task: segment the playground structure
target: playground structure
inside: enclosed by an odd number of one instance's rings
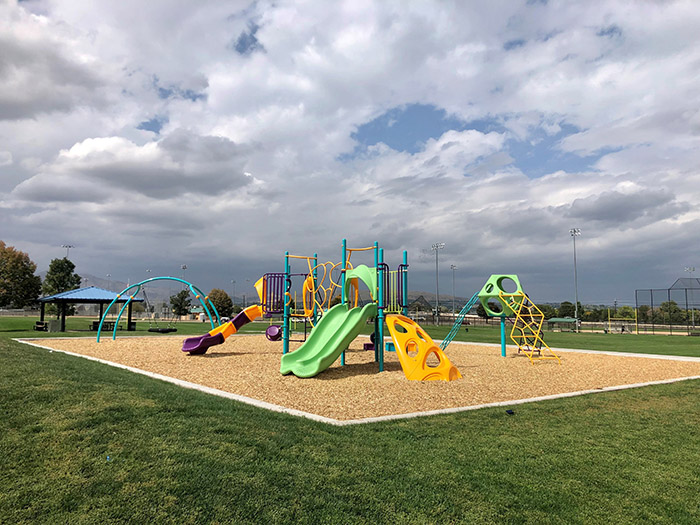
[[[440,348],[444,350],[455,337],[464,318],[478,300],[483,307],[488,316],[501,318],[501,354],[504,358],[506,354],[506,319],[512,319],[512,328],[510,334],[511,341],[518,346],[518,353],[525,354],[533,365],[535,360],[555,360],[561,365],[559,357],[550,349],[544,340],[542,333],[542,326],[544,322],[544,315],[523,291],[517,275],[504,275],[494,274],[489,278],[480,291],[471,298],[462,309],[447,337],[443,341]],[[500,311],[495,310],[490,303],[493,299],[500,307]],[[505,288],[507,283],[516,288],[512,292],[508,292]]]
[[[345,366],[345,351],[368,323],[375,323],[371,342],[364,345],[365,350],[372,350],[380,372],[384,370],[384,350],[395,351],[407,380],[454,380],[462,377],[458,369],[451,364],[444,351],[456,335],[466,315],[479,300],[488,315],[501,318],[501,355],[505,357],[505,320],[514,317],[510,338],[533,364],[536,359],[555,359],[560,363],[559,357],[547,346],[542,336],[543,314],[522,290],[517,275],[492,275],[481,290],[466,303],[446,339],[438,346],[416,322],[407,317],[407,284],[408,255],[404,250],[402,263],[393,272],[384,261],[384,252],[377,243],[367,248],[349,248],[343,238],[341,263],[318,263],[318,256],[301,256],[285,253],[285,272],[265,274],[254,284],[260,303],[247,307],[231,320],[222,325],[217,310],[206,295],[193,285],[181,279],[170,277],[151,278],[126,288],[114,300],[136,288],[120,311],[117,320],[146,283],[158,280],[173,280],[187,285],[208,316],[212,329],[206,334],[185,339],[181,350],[191,355],[202,355],[211,347],[222,343],[246,324],[260,318],[271,319],[281,316],[282,326],[271,324],[266,331],[267,338],[273,341],[281,339],[283,348],[279,371],[284,375],[292,373],[299,377],[314,377],[328,368],[340,357],[341,366]],[[354,268],[350,262],[353,252],[373,252],[374,267],[361,264]],[[305,325],[303,340],[293,340],[291,324],[302,319]],[[308,272],[292,273],[291,262],[295,260],[305,260]],[[362,305],[361,283],[367,288],[368,301]],[[293,291],[293,279],[301,278],[301,291]],[[290,341],[302,342],[301,346],[292,353],[289,348]],[[384,344],[385,323],[393,342]],[[505,282],[512,282],[516,289],[509,293],[505,288]],[[500,311],[491,308],[490,299],[500,303]],[[339,288],[340,302],[331,307]],[[333,271],[340,273],[340,283],[333,279]],[[103,317],[96,337],[99,343]],[[306,322],[313,327],[307,337]]]
[[[342,263],[327,262],[319,264],[317,254],[306,256],[285,254],[285,271],[281,273],[266,273],[255,285],[261,304],[249,307],[230,321],[201,336],[189,338],[184,341],[182,350],[192,355],[205,354],[208,348],[222,343],[245,324],[259,317],[270,319],[281,315],[283,326],[272,325],[265,331],[269,340],[282,339],[283,349],[280,368],[282,374],[292,373],[300,377],[313,377],[325,370],[340,357],[341,366],[345,366],[345,350],[369,322],[374,322],[372,342],[364,345],[365,350],[372,350],[380,372],[384,370],[384,324],[389,327],[398,357],[407,378],[414,380],[451,380],[462,377],[440,348],[436,346],[423,330],[405,317],[407,313],[407,252],[403,251],[403,261],[394,272],[384,261],[384,253],[377,243],[367,248],[348,248],[344,238],[342,244]],[[374,267],[361,264],[354,268],[350,262],[353,252],[373,252]],[[305,340],[293,340],[292,322],[302,319],[305,324]],[[296,260],[305,260],[308,272],[292,273],[291,263]],[[301,292],[293,292],[293,279],[302,278]],[[367,288],[368,301],[362,305],[361,282]],[[291,353],[288,344],[292,341],[304,343]],[[331,307],[337,289],[341,292],[339,304]],[[333,279],[333,271],[340,271],[340,283]],[[306,338],[306,321],[312,325],[312,329]],[[427,361],[432,357],[437,361],[437,366]],[[406,337],[400,334],[410,332],[414,337]]]
[[[320,300],[314,304],[314,318],[334,295],[334,289],[341,288],[341,302],[330,308],[317,320],[309,337],[295,352],[289,353],[290,330],[289,321],[291,317],[290,300],[285,301],[283,333],[283,354],[279,371],[283,374],[293,373],[299,377],[313,377],[327,368],[340,356],[341,366],[345,366],[345,350],[362,330],[365,324],[374,320],[373,343],[365,344],[365,349],[374,351],[380,373],[384,368],[384,323],[389,327],[400,362],[407,379],[428,380],[436,379],[451,380],[461,377],[440,349],[424,340],[418,342],[405,338],[396,339],[392,314],[407,313],[407,252],[403,251],[403,261],[394,272],[384,261],[384,253],[376,241],[372,247],[360,248],[348,248],[345,238],[342,243],[342,263],[331,264],[330,269],[323,272],[330,277],[330,284],[319,297],[316,276],[311,271],[306,278],[311,295]],[[362,264],[354,268],[350,261],[353,253],[372,251],[374,258],[374,268]],[[365,305],[360,304],[360,282],[365,285],[369,294],[369,301]],[[289,255],[288,251],[285,255],[285,274],[291,277],[290,259],[306,257]],[[340,267],[341,283],[332,280],[333,269]],[[428,348],[421,348],[417,360],[408,349],[422,345]],[[429,366],[426,359],[432,355],[437,356],[438,366]]]
[[[200,303],[210,322],[212,329],[215,329],[215,322],[220,325],[220,317],[214,305],[204,293],[198,288],[189,282],[179,278],[167,276],[160,276],[147,279],[133,285],[129,286],[120,292],[109,305],[101,318],[97,331],[97,342],[100,342],[102,328],[109,311],[113,304],[119,301],[128,292],[133,291],[128,294],[128,298],[124,303],[119,311],[114,327],[112,335],[112,340],[116,339],[117,328],[122,315],[125,310],[136,298],[140,292],[145,292],[144,285],[150,282],[168,280],[178,282],[187,286],[190,291]]]

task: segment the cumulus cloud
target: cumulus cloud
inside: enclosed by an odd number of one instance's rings
[[[41,172],[17,186],[12,193],[19,198],[35,201],[50,202],[52,193],[56,200],[86,202],[108,199],[110,192],[134,194],[160,200],[186,194],[214,195],[233,187],[242,187],[250,182],[250,177],[244,174],[245,156],[244,151],[229,140],[221,137],[203,137],[193,135],[183,130],[177,130],[158,142],[152,142],[139,146],[121,137],[87,139],[60,153],[54,163],[44,166]]]
[[[700,9],[692,2],[603,2],[583,3],[493,2],[475,7],[471,3],[338,2],[84,2],[57,0],[49,2],[5,2],[0,9],[0,138],[0,219],[11,234],[5,241],[37,250],[46,266],[56,243],[56,224],[70,239],[83,272],[99,274],[108,260],[111,274],[134,272],[137,265],[167,268],[187,258],[192,277],[220,287],[222,279],[252,280],[256,274],[280,268],[283,251],[338,254],[341,237],[358,246],[379,240],[396,261],[404,248],[412,251],[412,288],[432,288],[433,260],[417,255],[436,241],[447,242],[441,261],[459,265],[461,293],[470,294],[492,272],[518,273],[541,300],[570,299],[570,227],[581,227],[582,300],[602,301],[646,284],[620,279],[616,269],[633,261],[644,266],[656,248],[670,258],[638,274],[639,279],[673,281],[679,259],[696,257],[700,203],[698,80]],[[360,144],[357,130],[383,116],[399,114],[412,105],[434,108],[453,128],[426,127],[426,137],[406,148],[392,147],[389,140]]]
[[[104,80],[96,67],[97,61],[85,49],[81,54],[72,49],[73,36],[58,24],[53,24],[47,18],[30,14],[10,3],[0,4],[0,90],[0,119],[13,120],[34,117],[41,112],[67,111],[79,105],[100,103],[102,98],[100,91]]]

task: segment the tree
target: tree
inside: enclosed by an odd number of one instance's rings
[[[633,307],[629,306],[622,306],[618,308],[617,313],[615,317],[619,318],[634,319],[635,317],[635,310]]]
[[[45,295],[52,295],[79,288],[82,280],[80,276],[74,273],[75,267],[74,263],[65,257],[61,259],[53,259],[50,263],[48,270],[43,283],[42,290]]]
[[[638,309],[638,322],[641,323],[645,323],[649,322],[650,316],[650,311],[651,309],[649,305],[641,305]]]
[[[556,309],[550,305],[548,304],[540,304],[536,306],[539,308],[543,315],[545,319],[549,319],[553,317],[556,317]]]
[[[41,278],[35,275],[36,265],[27,254],[12,247],[0,240],[0,307],[22,308],[36,302],[41,292]]]
[[[75,267],[74,263],[65,257],[61,259],[53,259],[50,264],[42,286],[42,290],[45,295],[54,295],[63,292],[79,288],[82,280],[80,276],[74,273]],[[66,315],[72,315],[75,313],[75,306],[68,304],[66,310]],[[49,313],[55,311],[53,305],[49,305],[48,309]]]
[[[220,317],[231,317],[233,312],[233,302],[227,293],[221,289],[214,288],[210,292],[208,296],[209,299],[216,309]]]
[[[568,301],[566,301],[561,303],[558,312],[558,317],[575,317],[575,309],[574,304]]]
[[[684,324],[686,320],[686,316],[684,311],[680,309],[680,308],[676,302],[672,300],[661,303],[659,310],[663,315],[663,323],[676,324]]]
[[[480,301],[477,306],[476,311],[477,315],[482,318],[488,318],[489,315]],[[501,303],[492,302],[488,302],[488,306],[491,311],[498,313],[502,311]]]
[[[189,290],[183,290],[174,295],[170,297],[170,302],[174,315],[180,316],[189,314],[191,305],[190,293]]]
[[[607,309],[604,309],[595,307],[591,307],[579,314],[584,322],[599,322],[607,320]]]

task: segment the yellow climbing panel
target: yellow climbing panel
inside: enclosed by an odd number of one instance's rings
[[[543,339],[542,330],[544,319],[544,314],[529,298],[524,292],[520,291],[512,294],[499,293],[499,297],[512,308],[515,314],[515,320],[511,331],[510,338],[518,347],[518,352],[524,353],[534,366],[534,360],[554,359],[561,365],[559,357],[550,349]]]
[[[407,379],[420,381],[435,380],[451,381],[462,377],[460,372],[450,361],[444,353],[433,341],[430,337],[419,325],[409,318],[402,315],[387,315],[386,322],[395,345],[397,355]],[[428,365],[428,359],[433,356],[439,361],[435,366]]]

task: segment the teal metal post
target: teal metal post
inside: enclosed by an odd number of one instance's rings
[[[384,308],[385,304],[384,297],[384,271],[383,267],[384,257],[384,249],[378,249],[380,269],[378,273],[378,331],[375,337],[375,348],[378,353],[379,359],[379,371],[384,372]]]
[[[501,316],[500,318],[501,322],[500,324],[501,340],[501,355],[502,357],[506,357],[506,347],[505,324],[505,316]]]
[[[345,287],[346,277],[345,273],[346,269],[347,247],[347,242],[345,238],[342,241],[342,247],[341,286],[341,300],[342,304],[346,304],[346,300]],[[341,355],[341,366],[345,366],[345,349]]]
[[[408,316],[408,309],[407,305],[408,301],[408,276],[407,272],[408,262],[408,257],[407,252],[405,249],[403,252],[403,263],[406,267],[404,270],[402,277],[402,283],[399,284],[402,286],[402,293],[404,301],[404,305],[402,309],[402,313],[404,316]]]
[[[284,307],[283,310],[283,354],[287,354],[289,352],[290,324],[290,307],[286,295],[287,291],[287,284],[290,278],[289,252],[285,251],[285,282],[283,294]]]

